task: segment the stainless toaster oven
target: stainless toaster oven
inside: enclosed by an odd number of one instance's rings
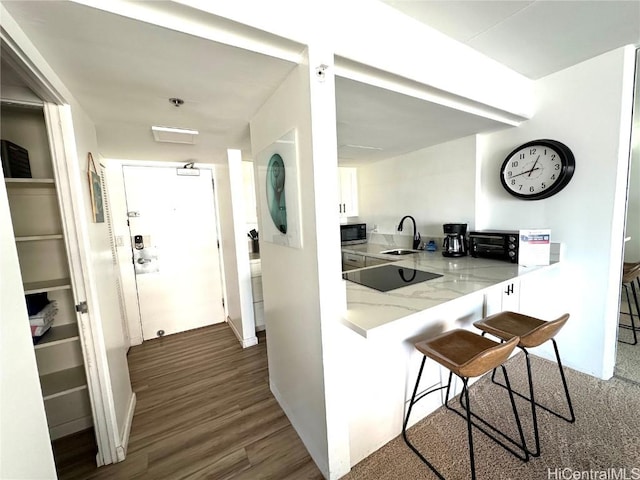
[[[519,232],[515,230],[484,230],[480,231],[471,231],[469,234],[469,254],[474,257],[488,258],[508,261],[514,263],[518,263],[519,243]]]

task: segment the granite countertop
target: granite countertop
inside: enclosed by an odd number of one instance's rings
[[[536,271],[551,268],[556,265],[527,267],[502,261],[469,257],[443,257],[440,250],[433,252],[421,251],[415,254],[402,256],[379,254],[380,251],[396,247],[368,243],[364,244],[343,246],[341,251],[387,259],[400,266],[441,274],[442,277],[387,292],[381,292],[346,280],[347,311],[342,320],[344,324],[365,337],[373,330],[400,319],[463,297],[470,294],[478,293],[499,284]]]

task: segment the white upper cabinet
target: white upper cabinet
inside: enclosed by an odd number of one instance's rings
[[[357,176],[357,169],[353,167],[338,167],[339,185],[339,211],[342,218],[358,216],[358,199]]]

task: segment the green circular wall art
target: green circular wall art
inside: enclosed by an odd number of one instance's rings
[[[270,214],[276,228],[283,234],[287,234],[287,227],[286,204],[284,187],[285,185],[285,166],[282,157],[277,153],[272,155],[268,163],[267,169],[266,188],[266,194]]]

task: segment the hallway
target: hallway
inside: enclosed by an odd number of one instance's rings
[[[130,349],[128,360],[133,389],[137,396],[137,405],[132,427],[127,456],[124,462],[96,469],[95,464],[95,447],[90,431],[53,442],[59,479],[198,479],[202,478],[238,480],[269,479],[323,479],[293,428],[269,390],[265,334],[259,335],[259,345],[242,350],[227,324],[218,324],[213,326],[152,340]]]

